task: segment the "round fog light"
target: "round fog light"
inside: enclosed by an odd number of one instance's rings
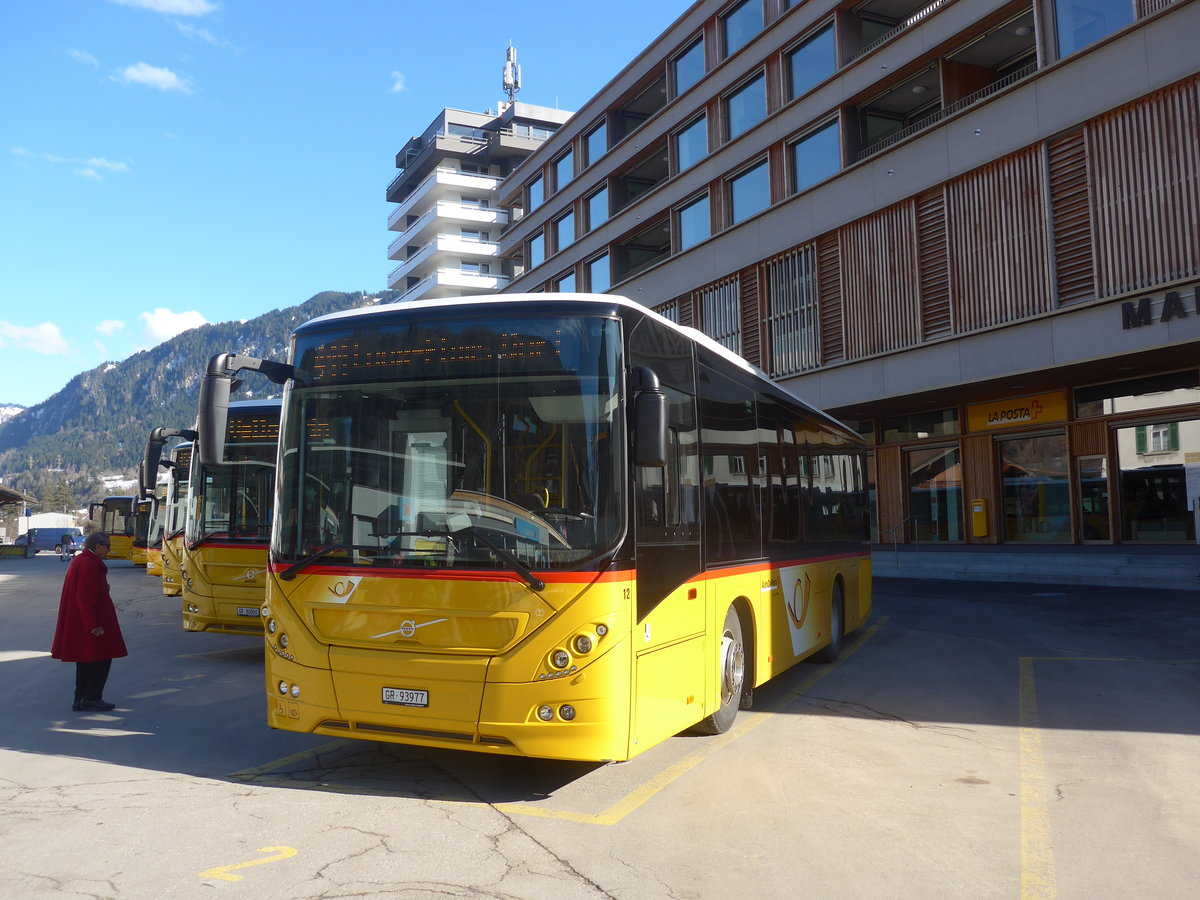
[[[289,639],[286,633],[282,633],[279,638],[279,643],[282,648],[286,649],[289,643]]]
[[[580,654],[586,654],[590,652],[593,646],[591,638],[586,635],[580,635],[575,638],[574,645],[576,651]]]
[[[267,631],[272,634],[276,633],[277,627],[276,620],[270,619],[267,624]]]
[[[554,666],[559,669],[566,668],[570,661],[570,655],[564,650],[559,649],[554,651],[551,656],[551,661]]]
[[[298,699],[301,693],[300,689],[298,685],[292,685],[290,691],[291,697]]]
[[[284,681],[280,681],[278,686],[278,690],[281,695],[286,695],[288,692],[288,684]]]
[[[568,704],[565,704],[559,708],[559,714],[564,721],[573,721],[576,715],[576,711],[574,707]]]
[[[603,624],[599,624],[595,627],[595,631],[597,635],[603,637],[608,633],[608,629],[607,625]]]
[[[554,716],[554,710],[549,706],[544,705],[539,707],[537,714],[542,721],[551,721]]]

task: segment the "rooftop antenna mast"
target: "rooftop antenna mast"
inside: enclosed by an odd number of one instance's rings
[[[510,44],[506,52],[506,61],[503,69],[502,88],[507,94],[510,106],[514,101],[516,93],[521,89],[521,69],[516,60],[516,51],[510,39]]]

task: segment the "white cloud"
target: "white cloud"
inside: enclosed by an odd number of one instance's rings
[[[21,157],[31,157],[34,155],[28,149],[14,145],[10,150],[13,155]]]
[[[133,65],[128,66],[111,77],[118,82],[128,84],[138,84],[164,91],[178,91],[190,94],[192,91],[186,80],[168,68],[156,67],[143,62],[139,62]]]
[[[143,321],[146,338],[156,345],[185,331],[207,324],[207,320],[197,310],[177,313],[165,308],[156,308],[152,311],[140,313],[140,317]]]
[[[119,331],[123,330],[125,326],[124,320],[104,320],[95,326],[95,330],[102,334],[110,336]]]
[[[173,22],[175,28],[183,35],[188,38],[202,41],[214,47],[241,52],[240,48],[236,47],[229,41],[215,35],[207,29],[183,22]]]
[[[10,348],[23,349],[46,355],[68,355],[71,348],[57,325],[47,322],[31,327],[19,326],[0,320],[0,348]]]
[[[406,80],[406,76],[402,73],[398,71],[393,71],[391,75],[393,82],[390,92],[395,93],[403,92],[407,89]]]
[[[82,177],[93,180],[103,180],[102,176],[92,168],[84,168],[80,169],[76,169],[76,174]]]
[[[115,4],[139,8],[169,15],[202,16],[215,11],[220,8],[218,4],[211,3],[206,0],[109,0]]]
[[[69,56],[78,62],[88,65],[94,68],[98,68],[100,64],[97,58],[89,52],[72,49],[67,50]]]
[[[114,172],[125,173],[129,173],[130,169],[127,164],[118,162],[113,162],[103,158],[92,157],[84,161],[84,165],[89,167],[103,169]]]

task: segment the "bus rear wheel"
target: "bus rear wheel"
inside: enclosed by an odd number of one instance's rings
[[[830,644],[815,654],[814,659],[821,663],[831,663],[837,660],[841,653],[844,641],[845,614],[844,591],[841,580],[835,582],[832,593],[830,616],[830,627],[831,639]]]
[[[718,655],[720,686],[720,706],[715,712],[698,723],[694,730],[706,734],[720,734],[729,730],[735,720],[745,687],[745,655],[740,618],[735,608],[731,604],[726,613]]]

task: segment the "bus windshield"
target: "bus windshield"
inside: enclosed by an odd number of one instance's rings
[[[275,455],[275,445],[229,444],[230,462],[220,466],[201,466],[197,457],[192,463],[200,468],[199,490],[193,499],[198,505],[196,514],[188,519],[188,539],[193,542],[216,538],[265,544],[270,534]]]
[[[618,414],[621,364],[619,322],[602,316],[503,317],[390,322],[367,329],[299,335],[294,358],[315,375],[313,386],[292,389],[284,414],[279,525],[274,536],[275,556],[320,565],[462,569],[554,570],[583,567],[613,551],[624,530],[624,427]]]

